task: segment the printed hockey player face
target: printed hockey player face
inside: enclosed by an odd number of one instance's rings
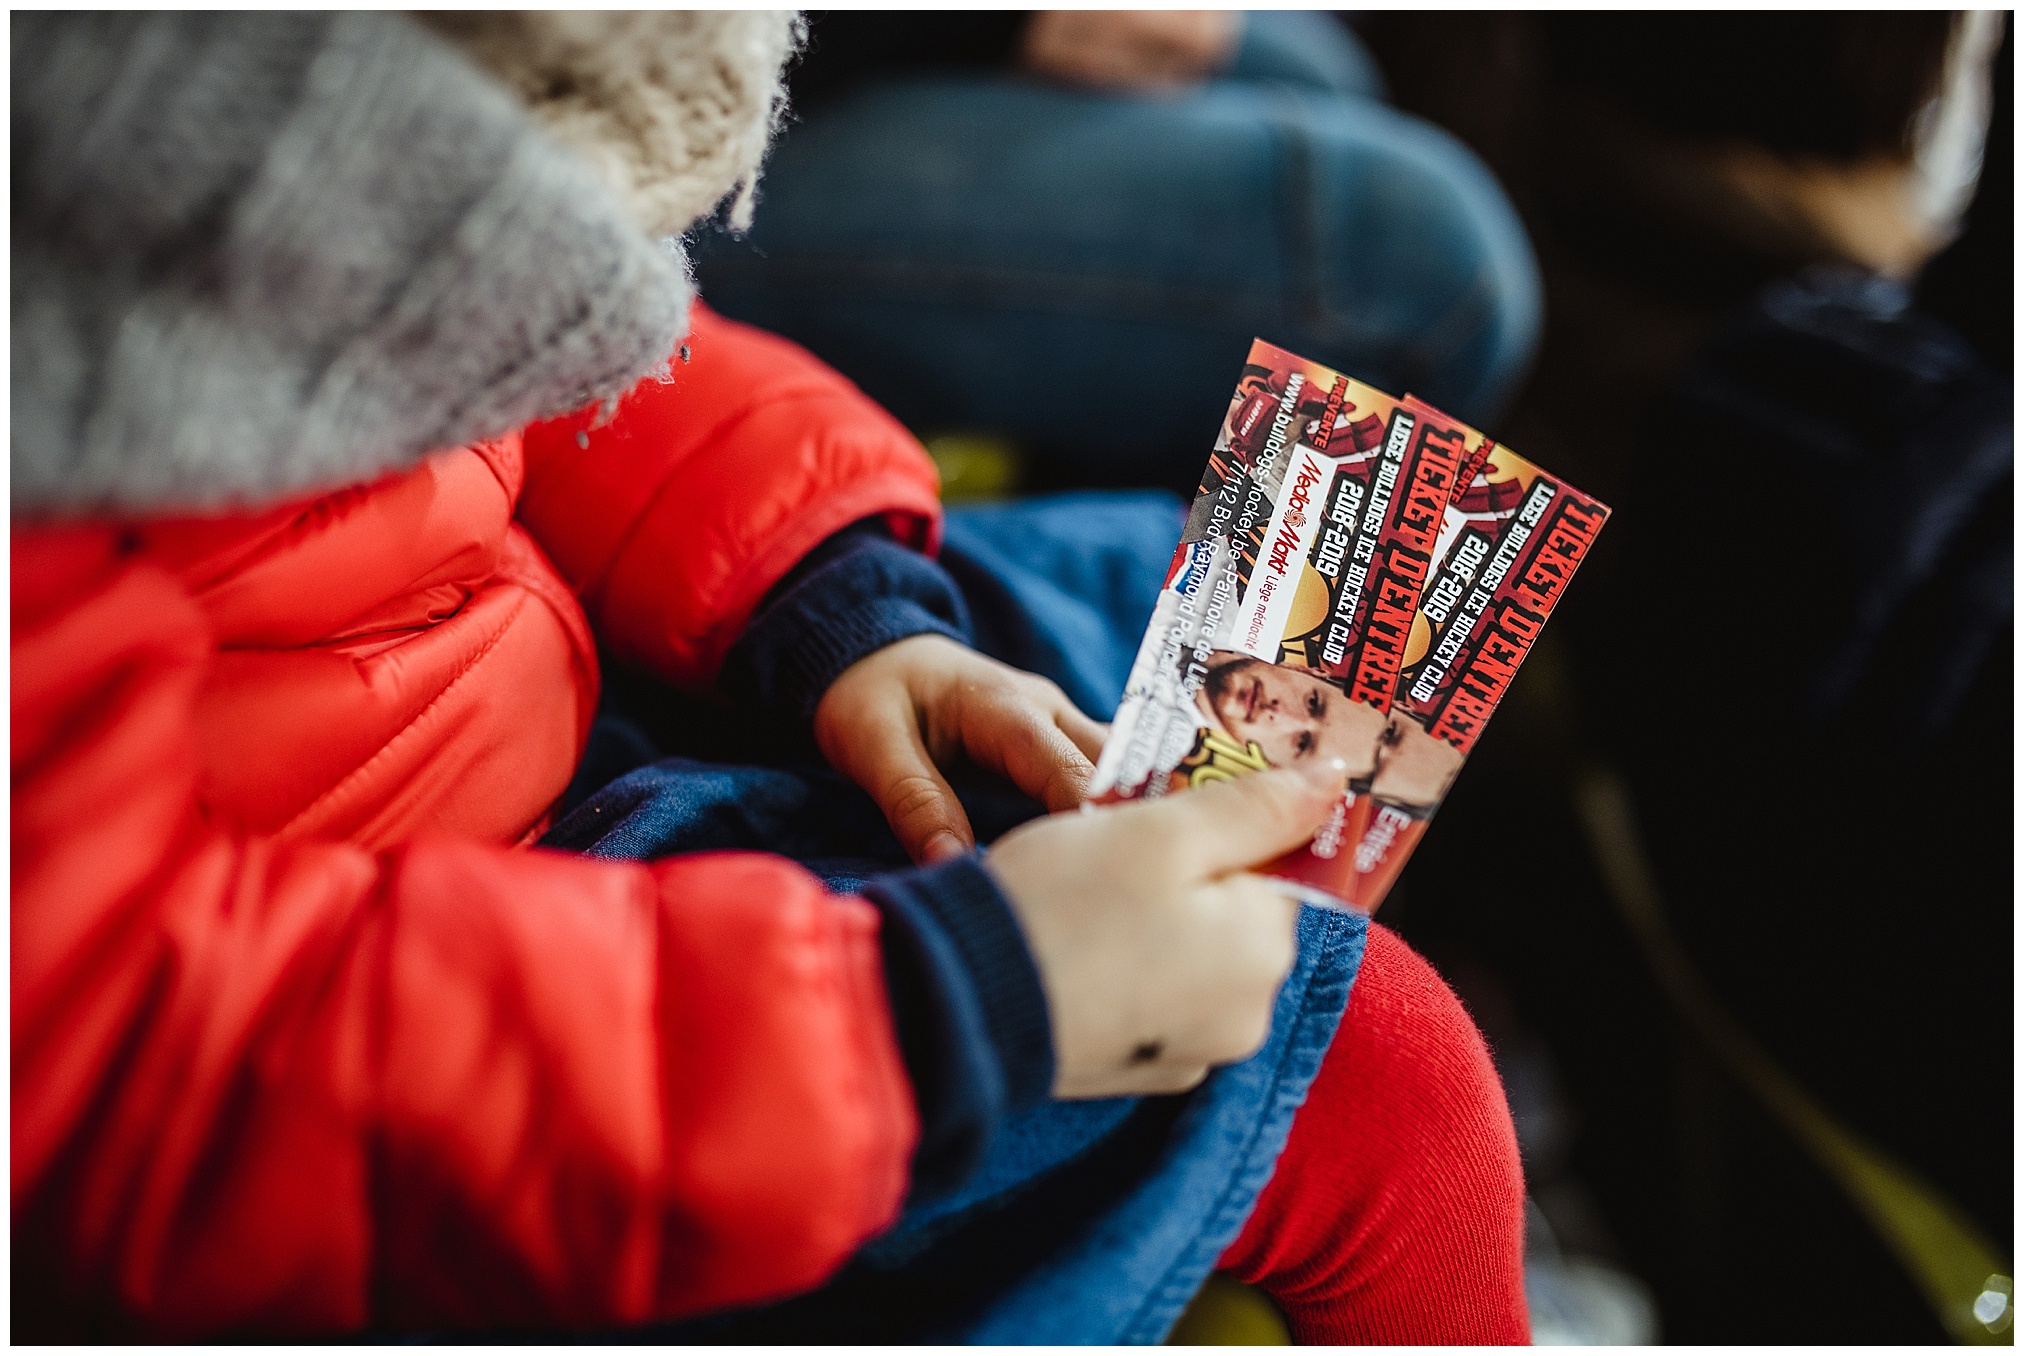
[[[1296,669],[1271,664],[1235,651],[1217,651],[1211,659],[1209,671],[1197,698],[1198,707],[1240,744],[1256,742],[1272,765],[1286,765],[1314,758],[1341,758],[1347,766],[1346,778],[1352,781],[1372,776],[1386,719],[1372,708],[1350,699],[1337,686]]]
[[[1374,800],[1412,812],[1416,817],[1428,813],[1443,795],[1464,762],[1464,754],[1445,741],[1426,732],[1420,725],[1395,710],[1389,718],[1378,752],[1377,769],[1369,791]]]

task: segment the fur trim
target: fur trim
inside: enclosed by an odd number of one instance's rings
[[[650,235],[676,237],[734,193],[730,224],[739,231],[748,227],[762,158],[785,110],[781,70],[805,37],[805,27],[794,11],[492,12],[456,11],[419,16],[511,88],[553,137],[592,163]]]
[[[619,393],[665,362],[686,329],[691,288],[679,249],[653,244],[589,165],[543,133],[508,93],[455,50],[406,18],[379,13],[39,13],[12,16],[12,493],[16,515],[199,510],[264,502],[362,480],[410,465],[431,450],[485,438]],[[694,28],[701,46],[653,66],[666,98],[642,105],[682,110],[684,140],[668,162],[684,169],[649,213],[661,226],[682,223],[752,176],[776,110],[787,22],[720,16]],[[683,79],[699,81],[697,100],[676,97]],[[649,141],[645,122],[607,115]]]

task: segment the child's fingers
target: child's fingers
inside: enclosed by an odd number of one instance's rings
[[[843,765],[838,768],[867,791],[879,805],[899,842],[914,861],[925,864],[959,855],[974,846],[974,832],[955,793],[937,769],[925,745],[910,703],[882,703],[863,712],[831,757]]]
[[[1331,765],[1273,769],[1218,782],[1190,792],[1123,807],[1120,813],[1138,818],[1140,828],[1161,840],[1167,861],[1181,872],[1181,880],[1211,877],[1264,864],[1307,841],[1325,820],[1346,787],[1345,775]]]
[[[1052,716],[1056,725],[1093,765],[1100,756],[1110,727],[1086,716],[1063,695],[1059,700]]]
[[[1124,1096],[1171,1095],[1188,1091],[1199,1085],[1209,1074],[1208,1066],[1200,1064],[1177,1064],[1162,1062],[1121,1071],[1107,1070],[1100,1074],[1079,1076],[1066,1072],[1058,1074],[1053,1094],[1057,1098],[1072,1100]]]
[[[973,762],[1000,773],[1052,811],[1075,808],[1086,796],[1094,765],[1049,712],[1025,699],[1016,688],[1007,687],[964,709],[962,731],[965,750]]]

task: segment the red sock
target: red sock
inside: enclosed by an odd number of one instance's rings
[[[1361,970],[1337,1035],[1292,1128],[1288,1144],[1247,1225],[1219,1262],[1221,1269],[1269,1293],[1288,1318],[1296,1341],[1306,1344],[1526,1344],[1530,1334],[1523,1288],[1523,1179],[1509,1112],[1483,1039],[1455,996],[1430,966],[1391,931],[1373,924]]]

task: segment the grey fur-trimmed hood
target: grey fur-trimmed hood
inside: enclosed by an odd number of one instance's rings
[[[604,126],[630,128],[638,144],[600,153],[597,108],[548,134],[499,80],[413,20],[387,14],[39,14],[13,15],[12,492],[16,517],[193,510],[260,502],[373,477],[445,448],[615,395],[664,362],[685,330],[692,291],[679,249],[641,228],[677,229],[671,211],[703,211],[751,182],[779,109],[778,71],[793,43],[791,15],[664,30],[686,48],[658,68],[662,106],[684,78],[717,80],[698,102],[715,110],[657,165],[640,160],[653,129],[621,109]],[[593,61],[599,31],[640,44],[638,29],[581,15],[566,60]],[[486,27],[454,35],[486,65]],[[492,44],[526,65],[528,42]],[[523,40],[542,31],[511,20]]]

